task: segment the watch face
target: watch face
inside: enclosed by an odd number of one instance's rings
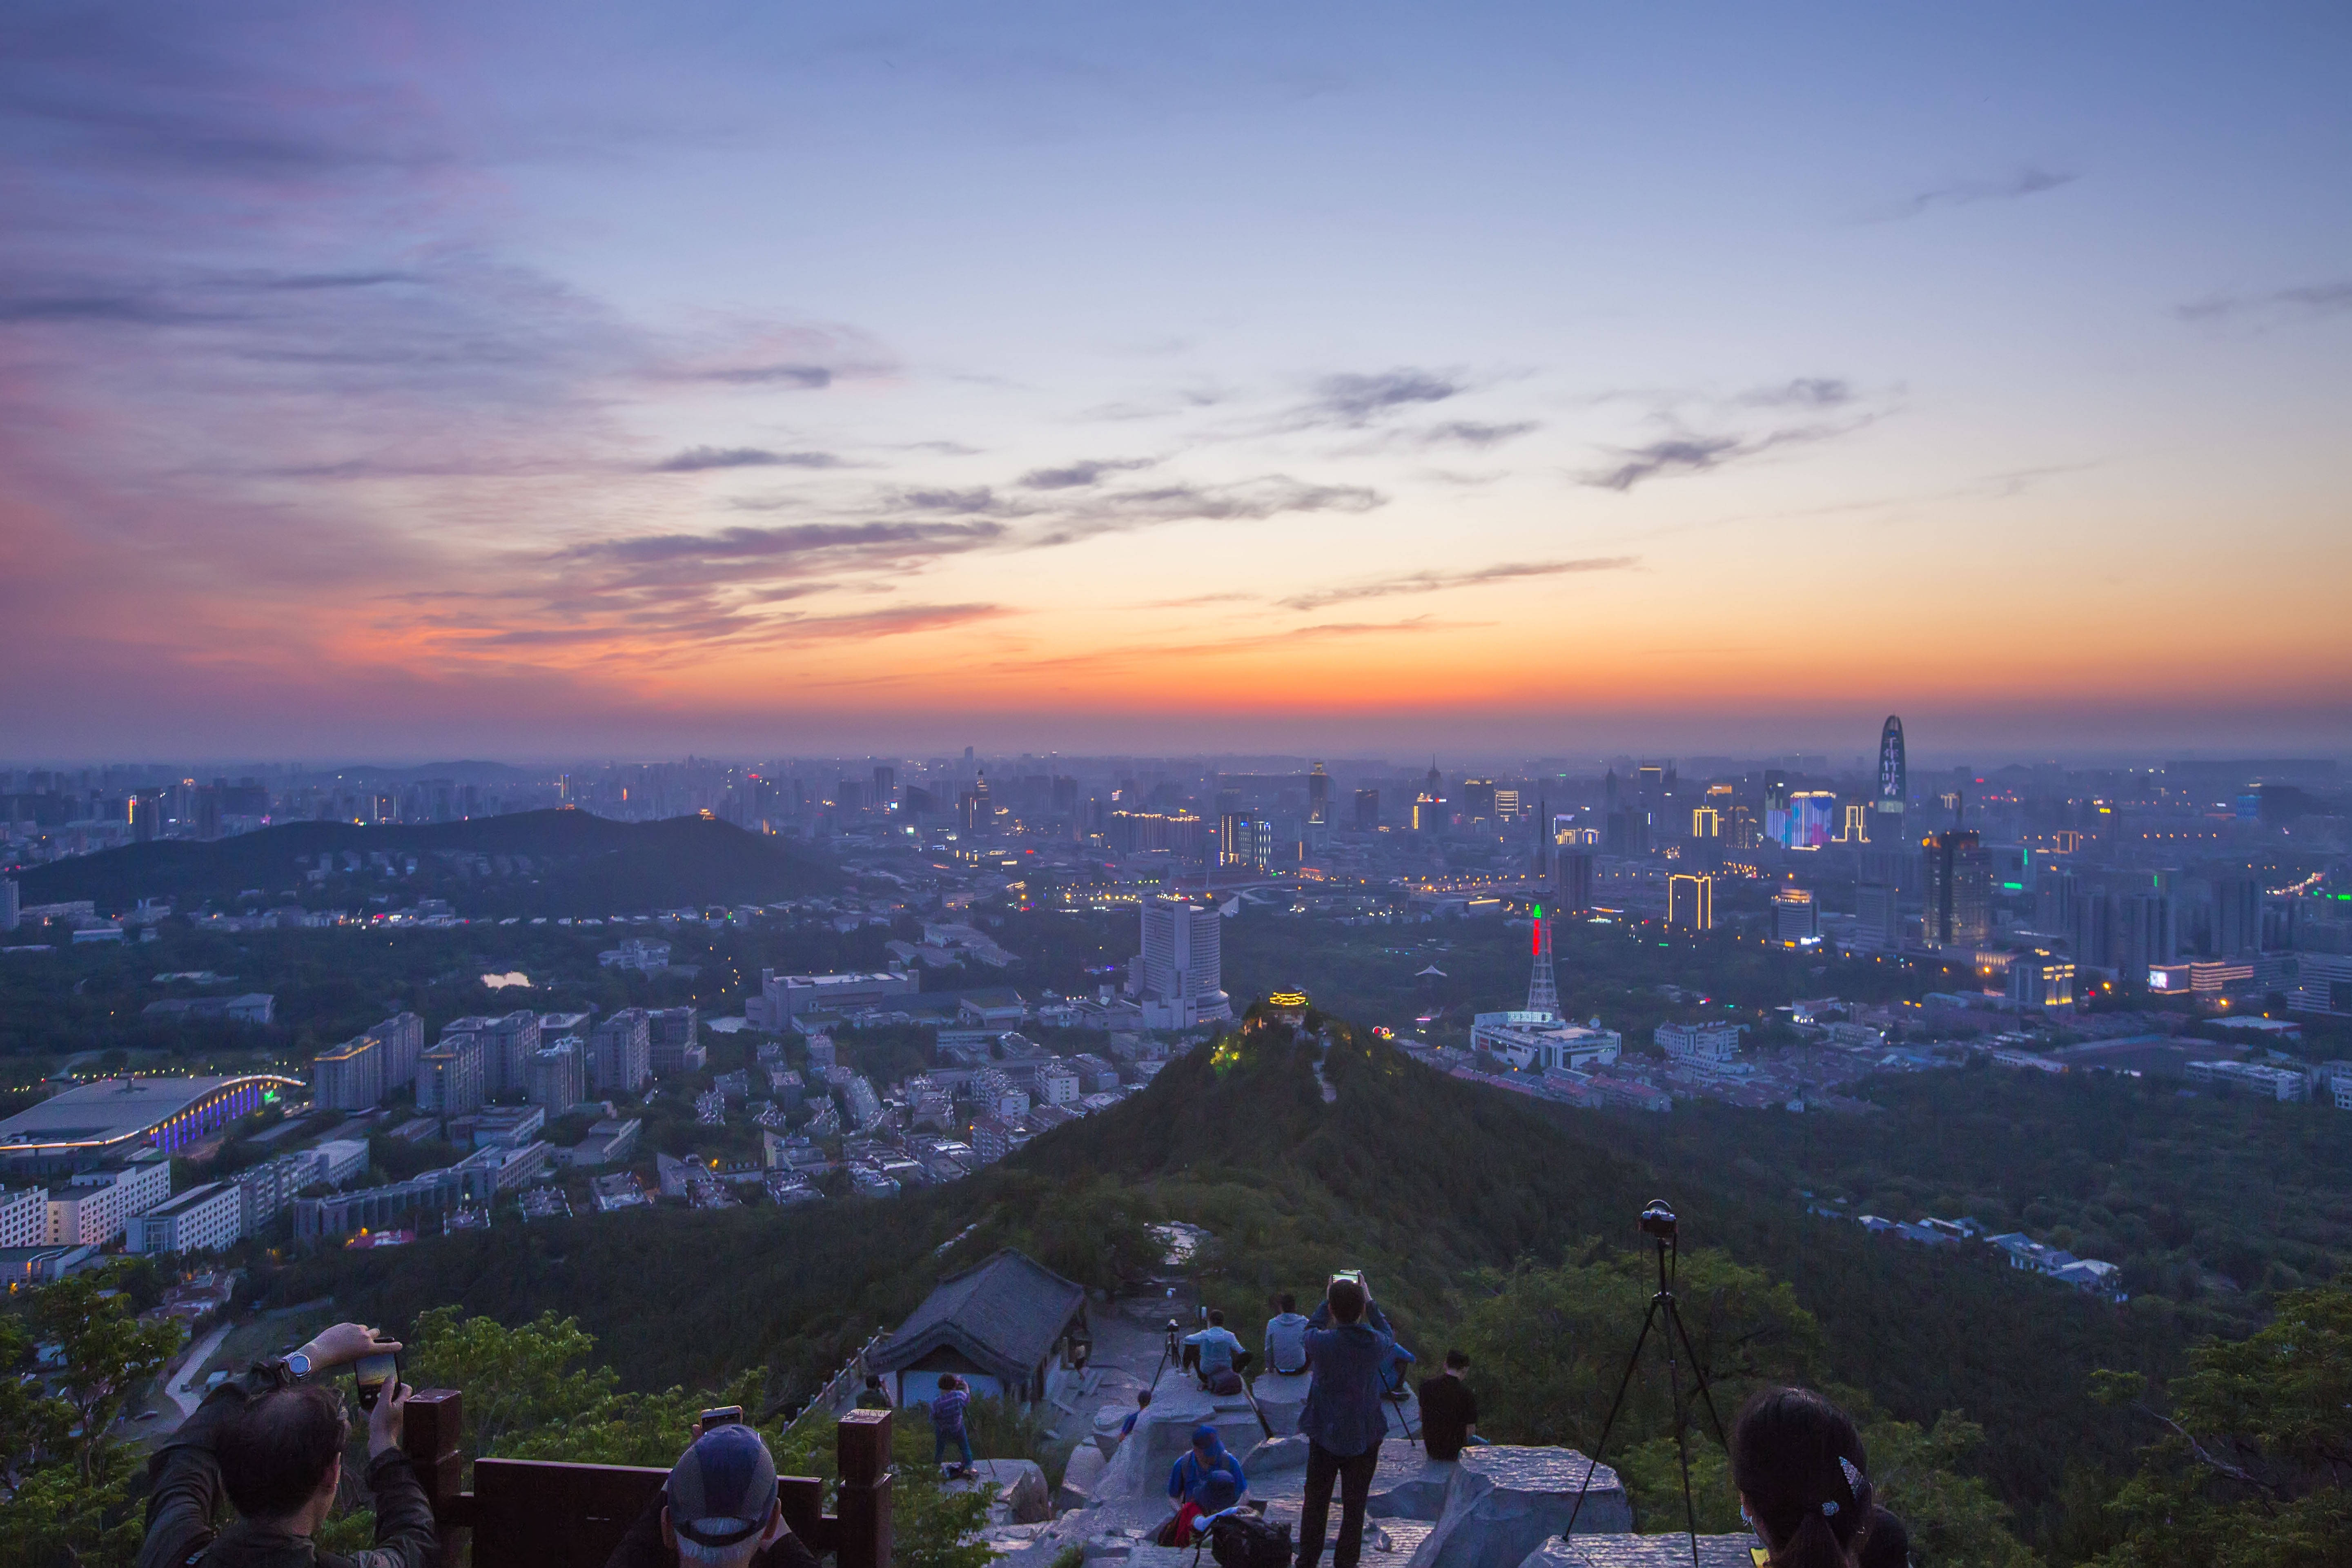
[[[289,1355],[286,1359],[287,1367],[296,1378],[306,1377],[310,1370],[310,1361],[307,1355],[299,1351]]]

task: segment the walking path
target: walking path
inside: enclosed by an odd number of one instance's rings
[[[193,1347],[165,1389],[165,1394],[179,1409],[179,1418],[183,1421],[193,1415],[204,1397],[204,1390],[194,1381],[202,1375],[206,1364],[230,1332],[230,1325],[224,1321]]]

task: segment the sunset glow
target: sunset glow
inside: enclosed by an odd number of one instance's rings
[[[1907,13],[1499,7],[1445,13],[904,9],[858,19],[745,7],[98,8],[53,5],[0,23],[0,122],[10,237],[0,258],[0,559],[12,672],[3,709],[17,753],[545,753],[562,747],[884,747],[999,738],[1034,746],[1824,744],[1854,750],[1898,706],[1932,748],[2340,747],[2351,739],[2352,215],[2340,15],[2133,8]]]

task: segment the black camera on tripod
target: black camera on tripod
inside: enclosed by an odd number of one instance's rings
[[[1641,1213],[1638,1223],[1640,1230],[1645,1235],[1670,1242],[1677,1239],[1677,1218],[1669,1203],[1662,1198],[1651,1202]]]

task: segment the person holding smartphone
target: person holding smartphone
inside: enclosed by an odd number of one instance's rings
[[[1297,1568],[1315,1568],[1322,1554],[1329,1505],[1336,1482],[1341,1495],[1341,1520],[1332,1556],[1333,1568],[1358,1568],[1369,1495],[1387,1429],[1382,1373],[1397,1345],[1360,1271],[1334,1276],[1303,1337],[1312,1379],[1297,1427],[1309,1440]]]
[[[340,1484],[350,1423],[335,1372],[376,1357],[396,1357],[402,1347],[364,1325],[340,1322],[283,1358],[265,1360],[215,1390],[151,1458],[145,1534],[137,1568],[270,1568],[297,1558],[327,1568],[425,1568],[437,1560],[433,1512],[400,1442],[408,1387],[398,1382],[396,1360],[370,1369],[375,1393],[366,1415],[369,1459],[364,1481],[375,1509],[375,1545],[349,1558],[319,1554],[310,1540],[331,1510]],[[224,1495],[239,1517],[221,1530],[213,1524]]]

